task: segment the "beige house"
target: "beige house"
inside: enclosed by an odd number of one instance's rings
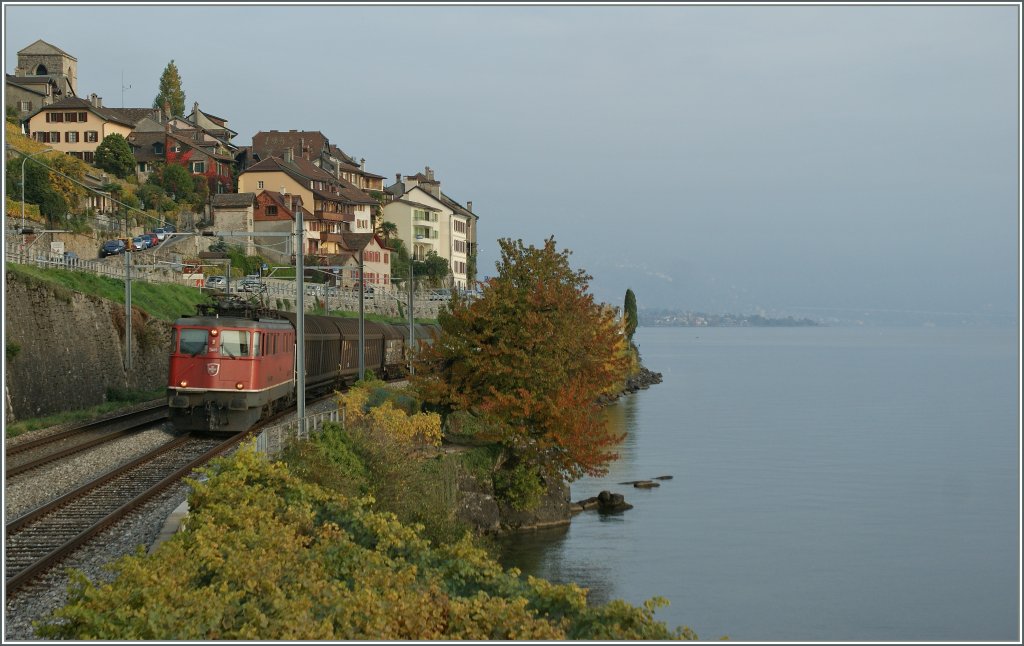
[[[319,221],[319,230],[332,234],[339,234],[343,232],[362,233],[372,233],[372,213],[378,202],[345,180],[340,180],[304,158],[296,157],[289,149],[283,158],[273,157],[260,161],[238,175],[238,192],[274,191],[300,196],[306,207],[312,206],[313,219]],[[322,240],[335,244],[340,244],[340,239],[330,236]]]
[[[37,142],[47,144],[50,148],[72,155],[89,163],[93,163],[95,150],[107,135],[116,133],[128,138],[140,120],[158,113],[157,109],[135,108],[103,108],[101,98],[93,94],[88,100],[75,97],[69,97],[42,108],[29,118],[27,124],[27,134]]]
[[[470,276],[471,258],[476,254],[476,225],[478,218],[472,211],[472,201],[463,206],[442,192],[431,168],[426,166],[425,172],[396,178],[396,183],[386,189],[392,199],[384,208],[384,220],[395,224],[399,229],[399,237],[408,242],[407,246],[415,259],[421,259],[432,250],[448,261],[452,277],[452,286],[457,289],[468,289],[475,278]]]

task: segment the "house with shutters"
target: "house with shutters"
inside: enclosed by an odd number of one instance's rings
[[[258,162],[240,173],[238,177],[238,191],[243,192],[258,192],[267,190],[300,195],[307,208],[311,208],[316,228],[310,231],[319,235],[326,253],[332,253],[332,245],[340,243],[339,235],[344,232],[367,233],[372,231],[372,210],[378,205],[377,201],[351,184],[332,175],[306,159],[295,157],[291,150],[286,150],[284,158],[270,157]]]
[[[442,191],[432,169],[428,165],[423,172],[405,176],[397,175],[395,184],[386,188],[389,200],[383,208],[383,220],[396,224],[398,236],[404,240],[414,259],[422,260],[431,250],[446,259],[451,270],[453,288],[467,290],[476,279],[474,265],[477,246],[476,235],[478,216],[472,212],[472,201],[463,206]]]
[[[27,121],[27,134],[35,141],[46,144],[51,148],[70,154],[89,163],[93,162],[95,150],[107,135],[116,133],[128,138],[142,119],[155,116],[158,110],[149,108],[107,108],[102,105],[102,99],[93,93],[88,99],[68,97],[37,110]]]

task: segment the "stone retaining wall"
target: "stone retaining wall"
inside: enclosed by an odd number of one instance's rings
[[[8,421],[40,416],[104,403],[108,388],[143,390],[158,389],[166,384],[170,333],[170,323],[153,319],[136,309],[132,321],[132,371],[126,371],[124,363],[124,306],[106,300],[48,286],[27,283],[9,272],[6,276],[4,334],[8,347],[17,346],[17,354],[6,362],[5,384],[7,389]]]

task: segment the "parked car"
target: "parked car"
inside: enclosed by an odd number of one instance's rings
[[[239,291],[250,292],[262,292],[267,290],[267,287],[258,276],[247,276],[239,283]]]
[[[217,275],[208,276],[205,281],[205,287],[212,288],[223,289],[227,287],[227,280],[225,276]]]
[[[152,245],[150,240],[148,236],[143,235],[139,235],[132,239],[133,245],[133,250],[144,250],[150,248]]]
[[[448,290],[440,289],[432,290],[428,295],[428,300],[433,301],[444,301],[449,299],[450,297]]]
[[[101,258],[107,256],[120,254],[125,252],[126,248],[124,241],[117,239],[113,240],[107,240],[100,246],[99,255]]]
[[[67,251],[63,253],[63,258],[65,263],[72,262],[79,260],[79,257],[77,253],[73,251]]]
[[[160,238],[158,238],[157,234],[153,232],[147,232],[141,235],[148,236],[151,242],[151,247],[157,246],[160,242]]]
[[[167,235],[166,231],[162,228],[157,228],[154,232],[160,242],[165,241]]]
[[[176,231],[176,227],[172,224],[164,224],[162,228],[167,233],[175,233]]]

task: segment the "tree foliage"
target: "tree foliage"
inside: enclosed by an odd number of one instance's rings
[[[371,510],[371,499],[344,496],[298,479],[284,463],[267,461],[245,446],[232,457],[219,459],[206,471],[209,480],[192,482],[188,525],[149,556],[143,550],[116,563],[117,578],[110,583],[92,584],[80,573],[74,573],[68,603],[36,632],[46,638],[117,640],[409,640],[470,639],[532,640],[593,639],[659,640],[697,637],[688,628],[670,630],[652,614],[665,601],[655,598],[638,607],[617,601],[599,607],[587,604],[587,590],[530,577],[523,581],[516,570],[505,571],[467,538],[434,547],[392,515]]]
[[[195,198],[196,183],[192,175],[184,165],[173,163],[167,164],[157,164],[147,179],[147,183],[159,188],[166,194],[173,195],[175,201],[179,203],[191,203]]]
[[[87,168],[85,162],[69,155],[61,154],[49,159],[45,162],[50,166],[49,181],[51,189],[63,198],[65,202],[73,208],[80,204],[85,195],[85,189],[77,182],[82,182]]]
[[[134,173],[135,161],[131,148],[126,139],[117,132],[106,136],[96,149],[94,161],[96,166],[113,174],[119,178],[124,179]]]
[[[182,88],[182,80],[173,58],[165,68],[160,78],[158,95],[154,99],[153,107],[162,109],[166,100],[170,104],[171,116],[183,116],[185,108],[185,94]]]
[[[636,299],[632,289],[627,289],[625,295],[623,315],[627,340],[631,342],[638,324],[638,317]]]
[[[414,383],[424,400],[446,412],[466,410],[489,419],[487,438],[504,446],[512,469],[534,469],[542,479],[553,476],[574,479],[583,474],[600,474],[615,456],[611,448],[621,439],[609,433],[598,412],[597,399],[620,383],[627,367],[626,341],[613,309],[597,304],[588,290],[590,276],[569,266],[569,250],[557,251],[553,237],[541,247],[527,246],[520,240],[499,239],[501,254],[496,276],[483,286],[483,297],[472,302],[453,297],[450,311],[439,314],[440,338],[421,353],[422,369],[417,369]]]

